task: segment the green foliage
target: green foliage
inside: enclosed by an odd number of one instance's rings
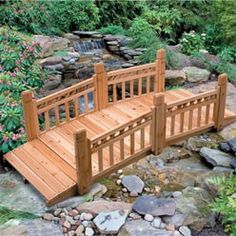
[[[125,35],[126,33],[126,32],[122,26],[116,25],[108,25],[107,27],[103,27],[98,31],[102,34],[106,34],[119,35]]]
[[[140,34],[149,33],[147,34],[151,33],[154,33],[152,27],[145,19],[141,18],[135,18],[129,30],[128,29],[128,34],[132,37],[139,37]]]
[[[143,10],[143,2],[140,0],[141,1],[120,0],[114,0],[110,1],[104,0],[95,0],[95,4],[96,4],[99,10],[100,19],[100,23],[97,27],[102,27],[110,25],[120,25],[124,27],[124,28],[128,28],[130,26],[132,19],[133,19],[141,14]]]
[[[225,231],[229,233],[230,235],[231,236],[236,236],[236,198],[231,196],[235,193],[236,189],[236,176],[232,175],[228,177],[215,177],[212,181],[215,185],[219,186],[219,194],[212,206],[213,211],[220,213],[223,218],[222,222],[224,225]]]
[[[65,31],[77,30],[94,29],[99,22],[98,11],[93,1],[94,0],[81,1],[83,0],[71,0],[67,1],[63,0],[60,0],[56,2],[52,1],[37,0],[27,1],[17,0],[15,1],[7,1],[0,6],[0,22],[11,27],[15,27],[19,30],[26,32],[37,34],[43,33],[44,34],[58,34]]]
[[[45,76],[46,75],[38,63],[38,57],[40,49],[38,44],[31,42],[29,37],[7,28],[0,28],[0,52],[1,56],[0,61],[0,104],[1,108],[0,119],[0,153],[5,153],[21,144],[25,141],[25,134],[23,123],[21,100],[21,95],[22,91],[30,89],[38,89],[42,87]]]
[[[190,31],[190,33],[184,33],[181,38],[180,40],[181,48],[182,52],[188,55],[195,54],[193,53],[199,52],[200,49],[204,49],[205,37],[207,35],[203,34],[200,34],[194,32],[196,31]]]

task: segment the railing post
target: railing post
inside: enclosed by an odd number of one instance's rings
[[[220,74],[218,78],[218,93],[216,106],[215,121],[215,127],[217,130],[218,131],[222,129],[224,124],[224,119],[226,102],[227,88],[227,74]]]
[[[76,168],[77,180],[77,186],[79,194],[82,195],[88,192],[90,188],[90,186],[92,182],[92,174],[91,153],[91,148],[90,141],[87,137],[86,129],[82,129],[74,133],[74,137],[75,155]]]
[[[38,119],[37,108],[36,99],[35,99],[32,91],[23,91],[21,95],[22,97],[22,102],[23,110],[25,125],[26,133],[27,137],[27,141],[30,141],[36,138],[37,138],[39,131],[39,124]]]
[[[156,60],[156,66],[157,70],[154,83],[154,89],[155,93],[162,92],[166,91],[165,90],[165,72],[166,54],[165,49],[160,49],[157,51]]]
[[[165,139],[166,133],[165,129],[166,125],[166,107],[164,95],[165,94],[161,93],[159,94],[155,94],[153,98],[153,105],[152,110],[153,114],[152,119],[153,128],[152,141],[152,152],[156,155],[160,154],[165,146]]]
[[[94,77],[95,81],[96,99],[97,105],[96,103],[97,109],[98,110],[100,110],[107,107],[108,101],[108,89],[107,78],[107,74],[105,70],[104,65],[103,63],[98,63],[96,64],[95,65],[95,75]]]

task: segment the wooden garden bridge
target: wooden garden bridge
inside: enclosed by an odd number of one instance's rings
[[[50,205],[74,195],[86,193],[93,182],[152,153],[157,154],[161,153],[164,147],[197,134],[213,129],[219,130],[226,125],[236,120],[236,115],[229,111],[225,110],[227,79],[226,75],[220,75],[218,79],[218,85],[216,89],[201,94],[195,95],[184,89],[165,91],[165,52],[162,48],[157,54],[157,60],[153,63],[115,71],[106,72],[102,63],[95,65],[95,74],[92,78],[41,99],[34,99],[32,92],[27,91],[22,93],[22,97],[27,137],[27,143],[6,154],[5,158],[39,191]]]

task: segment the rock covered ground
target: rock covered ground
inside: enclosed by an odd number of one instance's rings
[[[90,192],[86,195],[71,198],[52,207],[48,208],[35,190],[29,185],[24,183],[21,177],[13,170],[6,173],[0,165],[0,235],[65,235],[69,236],[76,235],[102,235],[137,236],[141,235],[160,236],[225,236],[219,217],[210,210],[209,205],[217,194],[217,187],[209,180],[215,176],[222,176],[234,172],[236,165],[236,122],[218,133],[209,133],[190,138],[185,141],[166,148],[160,156],[151,155],[128,167],[113,174],[109,177],[94,185]],[[70,47],[72,42],[79,39],[77,34],[68,34],[62,39],[55,38],[53,43],[49,38],[40,39],[44,46],[42,65],[52,71],[53,79],[46,81],[46,93],[50,93],[56,89],[61,89],[62,79],[62,71],[66,68],[67,73],[71,69],[73,79],[66,86],[77,81],[79,77],[75,79],[74,75],[75,71],[80,76],[84,77],[84,73],[91,73],[91,68],[87,69],[77,63],[81,58],[80,54]],[[194,63],[186,62],[175,70],[166,72],[169,85],[182,85],[194,93],[207,91],[215,87],[218,82],[210,80],[210,73],[202,68],[197,68]],[[134,62],[134,57],[140,54],[140,50],[133,51],[123,46],[125,38],[107,37],[106,41],[110,50],[118,53],[123,52],[123,56]],[[235,85],[228,83],[227,108],[236,113],[236,90]],[[69,49],[68,55],[55,57],[54,52]],[[104,55],[94,59],[100,60]]]

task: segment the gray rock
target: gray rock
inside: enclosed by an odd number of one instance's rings
[[[234,171],[232,168],[223,167],[219,167],[217,166],[213,168],[214,173],[215,172],[230,173]]]
[[[233,152],[236,153],[236,138],[232,139],[231,139],[227,141],[227,143],[230,147]]]
[[[141,220],[127,221],[120,231],[118,235],[119,236],[145,236],[143,235],[152,236],[170,236],[173,234],[163,229],[158,229],[151,226],[150,223],[144,220],[140,219]]]
[[[176,212],[173,216],[165,216],[162,218],[165,223],[168,224],[172,224],[176,226],[174,227],[181,227],[179,226],[183,225],[184,221],[186,217],[187,216],[181,213]]]
[[[178,198],[181,194],[182,196],[182,192],[180,191],[176,191],[172,193],[172,195],[174,198]]]
[[[57,74],[55,75],[53,75],[49,76],[47,80],[46,80],[42,89],[47,90],[52,90],[56,88],[61,84],[62,80],[62,76]]]
[[[184,71],[180,70],[166,70],[165,79],[166,84],[169,85],[173,86],[180,85],[184,84],[184,83],[186,80],[186,75]]]
[[[232,160],[230,164],[232,168],[236,169],[236,160],[234,160],[236,159]]]
[[[100,33],[96,31],[73,31],[72,33],[82,38],[83,37],[93,37],[91,36],[96,35]]]
[[[129,192],[133,192],[133,191],[137,193],[142,193],[144,187],[144,183],[138,176],[134,175],[130,175],[128,176],[124,176],[122,179],[122,185],[126,188],[127,188]]]
[[[45,213],[43,216],[43,220],[44,219],[48,221],[52,221],[54,217],[53,214],[49,213]]]
[[[31,213],[40,216],[42,216],[48,209],[46,205],[44,200],[32,186],[28,184],[25,184],[22,178],[17,172],[13,171],[1,174],[0,175],[0,206],[7,208],[14,211],[19,211]]]
[[[145,220],[149,222],[152,222],[154,218],[152,215],[148,214],[147,213],[144,217],[144,221]]]
[[[92,228],[88,227],[85,229],[85,234],[86,236],[90,236],[94,235],[94,230]]]
[[[225,152],[229,153],[231,150],[231,148],[228,143],[220,143],[219,145],[219,149]]]
[[[95,200],[97,201],[87,202],[86,202],[78,206],[77,208],[80,213],[83,212],[89,212],[92,214],[96,215],[102,212],[107,212],[119,210],[126,210],[130,212],[132,209],[132,204],[123,202],[119,202],[103,200]]]
[[[130,63],[124,63],[123,65],[122,63],[122,68],[128,68],[134,66],[134,64]]]
[[[199,67],[190,66],[188,67],[184,67],[183,70],[186,74],[187,76],[187,81],[190,82],[194,83],[203,82],[208,80],[210,76],[210,72],[208,70],[197,68]]]
[[[236,198],[236,193],[235,193],[231,195],[232,198]]]
[[[200,156],[204,158],[204,160],[213,166],[230,167],[231,167],[231,162],[234,158],[233,156],[227,153],[223,152],[219,150],[207,148],[208,147],[204,147],[200,149]]]
[[[226,139],[231,139],[236,137],[236,122],[233,123],[227,126],[222,130],[219,132],[219,136],[220,134],[224,139],[228,140]]]
[[[58,236],[63,236],[63,234],[60,226],[59,225],[52,222],[46,221],[39,219],[35,219],[33,220],[29,220],[25,221],[21,224],[8,227],[1,229],[0,230],[0,235],[5,236],[32,236],[39,235],[49,236],[53,235]]]
[[[162,224],[162,219],[159,217],[155,217],[151,224],[152,226],[156,228],[160,228],[161,222]]]
[[[135,202],[133,206],[133,210],[143,215],[147,214],[151,214],[153,216],[174,215],[176,207],[175,201],[172,199],[158,198],[154,196],[140,196]]]
[[[191,236],[191,230],[186,226],[182,226],[179,228],[179,232],[184,236]]]
[[[125,210],[119,210],[121,211],[117,211],[105,212],[99,213],[93,221],[100,233],[105,234],[116,234],[125,223],[127,217],[129,213],[129,211]]]

